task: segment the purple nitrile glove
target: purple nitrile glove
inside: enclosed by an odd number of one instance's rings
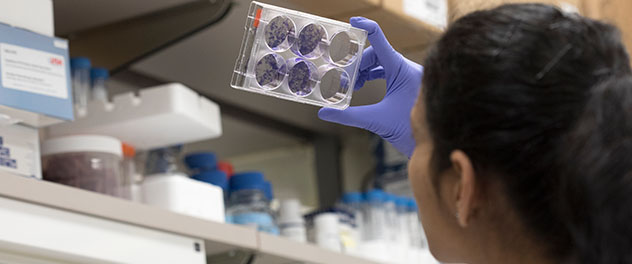
[[[370,105],[350,107],[344,110],[338,110],[330,108],[321,108],[318,115],[323,120],[365,129],[380,136],[389,142],[398,150],[409,157],[411,156],[415,147],[415,142],[413,138],[410,123],[410,112],[419,94],[423,71],[423,67],[405,58],[391,47],[378,24],[371,20],[361,17],[353,17],[349,20],[352,26],[366,30],[371,46],[364,50],[359,69],[359,74],[354,89],[360,89],[366,81],[382,78],[387,80],[387,89],[385,97],[378,103]]]

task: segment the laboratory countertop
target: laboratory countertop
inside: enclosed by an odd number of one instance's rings
[[[259,258],[255,263],[288,263],[292,262],[368,264],[375,263],[368,260],[331,251],[308,244],[295,242],[284,238],[257,232],[254,228],[250,228],[229,224],[214,222],[180,214],[154,207],[100,194],[45,181],[17,176],[0,171],[0,196],[16,200],[119,222],[187,236],[205,240],[206,255],[218,254],[234,250],[242,250],[256,252]]]

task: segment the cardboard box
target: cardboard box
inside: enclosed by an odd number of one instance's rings
[[[383,0],[320,0],[316,1],[304,0],[263,0],[263,2],[287,8],[306,12],[325,17],[332,17],[348,15],[354,13],[358,14],[368,10],[372,10],[379,7],[382,1]]]
[[[390,0],[386,1],[382,1],[381,5],[377,8],[363,12],[334,17],[335,20],[348,21],[351,16],[363,16],[378,22],[387,38],[394,48],[401,52],[409,52],[413,51],[424,50],[430,45],[434,43],[443,32],[447,24],[447,0]]]
[[[299,0],[262,0],[264,2],[317,15],[326,17],[345,22],[349,21],[350,17],[357,16],[363,16],[378,22],[389,41],[395,49],[401,52],[414,52],[423,51],[437,39],[442,33],[447,24],[447,0],[321,0],[317,1]]]
[[[542,3],[555,5],[568,12],[577,12],[582,13],[583,4],[581,0],[449,0],[448,3],[449,23],[453,22],[464,15],[465,15],[474,11],[493,8],[503,4],[512,3]]]
[[[39,134],[37,129],[19,125],[10,125],[0,127],[0,171],[5,171],[17,175],[42,179],[39,142]]]
[[[25,123],[31,126],[38,127],[65,120],[73,120],[73,108],[67,40],[52,37],[4,24],[0,24],[0,105],[5,106],[0,109],[0,114],[19,119],[14,121]],[[28,116],[28,112],[37,114]]]
[[[632,51],[632,17],[629,12],[632,11],[632,1],[628,0],[584,0],[584,4],[583,7],[585,11],[585,15],[595,19],[599,19],[617,26],[621,30],[623,41],[627,48],[628,52]]]

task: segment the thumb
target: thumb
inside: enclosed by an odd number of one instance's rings
[[[371,106],[357,106],[355,107],[350,107],[344,110],[340,110],[331,108],[323,108],[319,110],[318,115],[319,118],[325,121],[331,122],[354,127],[365,129],[369,128],[372,121],[371,116],[367,113]]]

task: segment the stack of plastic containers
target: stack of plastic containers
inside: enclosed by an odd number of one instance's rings
[[[260,231],[275,234],[279,234],[279,230],[276,225],[274,215],[270,207],[270,200],[272,197],[272,191],[270,183],[265,180],[263,174],[259,172],[246,172],[233,175],[230,179],[230,190],[226,215],[227,222],[231,223],[256,227]]]

